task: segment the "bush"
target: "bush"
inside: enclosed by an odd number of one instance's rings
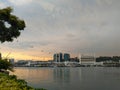
[[[3,68],[3,70],[8,70],[13,71],[13,65],[7,60],[9,59],[0,59],[0,72]]]
[[[18,78],[14,75],[9,75],[2,73],[0,73],[0,90],[47,90],[42,88],[41,89],[33,88],[29,86],[28,86],[26,81],[21,79],[16,79]]]

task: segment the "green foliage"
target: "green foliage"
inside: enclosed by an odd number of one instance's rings
[[[24,30],[25,26],[25,24],[24,20],[20,20],[19,18],[14,15],[11,14],[13,10],[11,7],[6,7],[8,8],[0,9],[0,42],[2,43],[6,41],[11,42],[9,41],[13,41],[13,39],[18,37],[20,35],[20,31],[23,30]],[[5,24],[7,23],[9,26],[9,27]]]
[[[13,10],[11,7],[6,7],[8,8],[0,9],[0,42],[3,43],[6,41],[11,42],[13,41],[13,39],[18,37],[18,35],[19,37],[22,29],[23,31],[25,27],[25,23],[24,20],[21,20],[16,16],[12,14],[11,14]],[[45,89],[39,89],[33,88],[27,85],[27,82],[21,79],[16,79],[18,78],[14,75],[10,75],[2,73],[0,73],[0,90],[47,90]],[[2,72],[2,69],[6,71],[7,70],[13,71],[13,67],[11,63],[7,60],[9,59],[0,59],[0,72]]]
[[[21,79],[16,79],[18,78],[14,75],[9,75],[1,73],[0,74],[0,90],[47,90],[45,89],[36,89],[31,87],[27,85],[27,82]]]
[[[0,59],[0,71],[1,69],[13,71],[13,65],[7,60],[9,59]]]

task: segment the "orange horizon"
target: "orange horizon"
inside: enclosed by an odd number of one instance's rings
[[[2,53],[2,58],[13,58],[17,61],[18,60],[36,60],[40,61],[38,60],[43,61],[53,60],[53,58],[52,57],[47,55],[45,56],[36,56],[28,55],[17,53],[11,53],[13,54],[7,53]]]

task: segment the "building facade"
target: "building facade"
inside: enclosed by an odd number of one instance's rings
[[[66,53],[64,55],[64,61],[69,61],[70,59],[70,54]]]
[[[56,53],[55,55],[54,53],[53,60],[56,62],[62,62],[63,58],[61,57],[63,57],[62,53]]]
[[[82,55],[79,57],[79,63],[82,64],[91,65],[95,64],[96,61],[94,56]]]
[[[59,62],[70,61],[70,54],[66,53],[62,54],[64,53],[56,53],[53,55],[53,59],[55,62]]]

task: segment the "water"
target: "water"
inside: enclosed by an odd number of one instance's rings
[[[74,68],[70,67],[66,68],[37,68],[29,67],[25,68],[21,67],[22,68],[15,68],[15,72],[10,74],[14,74],[18,76],[18,78],[25,79],[31,87],[32,86],[38,88],[46,88],[48,90],[120,90],[120,68],[112,67],[80,67]]]

